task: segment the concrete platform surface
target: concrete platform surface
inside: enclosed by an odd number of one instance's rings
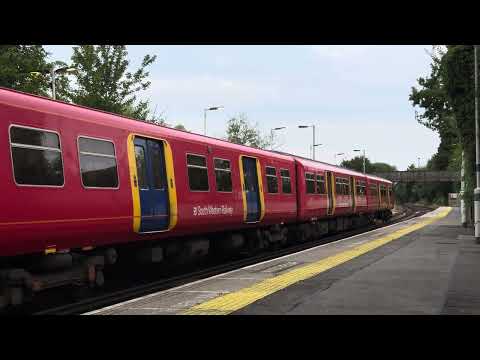
[[[477,285],[480,273],[480,245],[475,244],[470,230],[459,226],[459,209],[440,208],[433,212],[411,220],[258,264],[115,305],[88,314],[271,314],[480,314],[480,286]]]

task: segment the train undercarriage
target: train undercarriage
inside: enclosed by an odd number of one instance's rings
[[[301,243],[315,240],[327,235],[363,227],[379,221],[386,222],[392,217],[391,210],[384,210],[373,214],[369,214],[339,217],[332,219],[320,219],[298,224],[278,224],[270,226],[220,233],[207,234],[200,236],[164,241],[161,245],[157,242],[92,249],[88,251],[78,251],[72,250],[48,255],[33,255],[0,261],[0,309],[16,306],[32,301],[36,293],[49,289],[70,286],[74,288],[101,288],[105,283],[104,267],[117,265],[118,259],[132,266],[136,264],[154,264],[170,262],[180,265],[193,262],[208,256],[219,256],[250,255],[263,251],[280,248],[290,244]]]

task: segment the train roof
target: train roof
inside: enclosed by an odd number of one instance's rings
[[[388,183],[392,183],[389,180],[382,178],[369,174],[365,174],[346,168],[334,165],[320,161],[310,159],[300,156],[283,152],[278,151],[274,151],[274,152],[292,156],[304,166],[316,167],[320,167],[325,170],[330,171],[341,172],[347,175],[362,177],[366,177],[373,180],[380,181]]]
[[[121,115],[66,102],[2,87],[0,87],[0,103],[6,104],[11,106],[29,109],[66,117],[75,118],[80,121],[90,122],[94,125],[100,125],[113,127],[141,133],[151,134],[160,131],[162,136],[166,136],[199,143],[205,143],[208,139],[208,145],[223,147],[259,155],[270,156],[273,154],[279,159],[285,160],[294,162],[292,156],[281,154],[244,145],[237,144],[221,139],[150,123]]]
[[[121,115],[76,104],[68,103],[60,100],[56,100],[46,97],[23,92],[3,87],[0,87],[0,104],[5,104],[59,116],[63,116],[76,119],[82,121],[90,122],[94,125],[99,125],[108,126],[141,133],[150,133],[161,132],[160,137],[165,136],[200,143],[204,143],[208,139],[210,145],[230,148],[238,151],[242,151],[265,156],[270,156],[274,155],[279,159],[290,161],[295,159],[305,165],[315,167],[321,165],[323,169],[340,172],[350,175],[361,176],[366,176],[371,179],[390,183],[390,181],[379,177],[354,171],[349,169],[326,163],[309,159],[296,155],[284,152],[271,150],[265,150],[243,145],[237,144],[221,139],[150,123]]]

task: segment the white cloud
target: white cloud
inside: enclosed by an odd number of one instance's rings
[[[336,60],[343,59],[350,59],[350,60],[354,57],[364,55],[370,50],[375,47],[372,46],[356,45],[312,45],[311,48],[314,54],[321,58],[332,58]]]

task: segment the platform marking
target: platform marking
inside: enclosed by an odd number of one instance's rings
[[[285,259],[293,258],[301,254],[310,252],[320,248],[336,245],[367,235],[384,232],[387,229],[394,227],[398,227],[402,225],[414,222],[416,219],[409,219],[397,223],[385,226],[348,237],[339,239],[328,243],[322,244],[294,253],[285,255],[258,263],[246,266],[240,269],[229,270],[228,272],[197,280],[191,283],[183,284],[173,288],[145,295],[138,298],[128,300],[86,313],[81,315],[95,315],[106,311],[110,311],[115,309],[124,307],[125,305],[141,301],[164,294],[168,294],[172,291],[189,287],[213,280],[215,279],[226,278],[227,275],[236,273],[270,263]],[[425,218],[431,215],[428,213],[419,218]],[[227,278],[230,280],[235,280],[235,278]],[[255,281],[258,278],[250,278]],[[240,280],[251,280],[245,278]]]
[[[323,259],[321,260],[260,282],[244,289],[224,295],[194,306],[180,314],[187,315],[227,315],[265,297],[300,281],[305,280],[375,249],[392,241],[431,224],[448,215],[452,208],[447,208],[442,211],[427,217],[425,220],[394,232],[390,234],[371,241],[357,247]]]

